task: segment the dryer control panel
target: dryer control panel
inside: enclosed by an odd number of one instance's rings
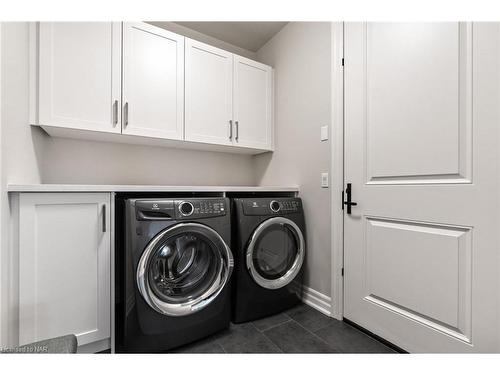
[[[255,215],[283,215],[301,212],[302,210],[301,198],[246,198],[241,200],[243,208],[243,213],[250,216]]]
[[[228,210],[227,200],[218,198],[187,198],[185,199],[175,199],[170,200],[150,199],[138,200],[135,202],[136,214],[136,219],[141,221],[148,220],[174,220],[205,218],[223,216],[227,214]]]

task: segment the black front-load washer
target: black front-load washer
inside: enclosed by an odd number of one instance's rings
[[[233,266],[233,257],[229,247],[231,234],[230,223],[230,206],[228,198],[214,198],[156,199],[126,199],[123,206],[125,216],[123,253],[118,280],[119,284],[116,308],[116,352],[161,352],[180,346],[227,328],[230,321],[230,277]]]
[[[233,290],[233,308],[232,319],[235,324],[257,319],[283,311],[299,303],[302,295],[302,268],[305,256],[305,226],[301,198],[289,197],[291,198],[238,198],[233,200],[233,243],[232,247],[235,255],[235,270]]]

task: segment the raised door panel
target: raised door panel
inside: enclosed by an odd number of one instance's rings
[[[39,124],[87,130],[115,133],[121,133],[119,108],[121,92],[121,23],[77,22],[42,22],[39,26],[39,89],[38,93],[39,109]]]
[[[123,111],[122,132],[126,134],[178,140],[183,139],[184,105],[184,37],[144,23],[123,23]]]
[[[272,68],[266,65],[235,55],[234,58],[234,105],[235,137],[236,145],[255,148],[270,150],[272,149]]]
[[[20,196],[19,269],[19,340],[21,345],[36,341],[73,333],[77,336],[79,346],[109,338],[110,334],[110,245],[109,221],[110,194],[106,193],[27,193]]]
[[[217,144],[231,145],[233,140],[232,115],[233,55],[226,51],[186,38],[185,79],[185,140]]]
[[[365,117],[367,157],[367,180],[371,183],[410,183],[471,182],[471,127],[472,99],[471,89],[472,71],[471,50],[472,46],[470,25],[455,23],[370,23],[365,26],[365,73],[364,77],[365,93]]]
[[[471,341],[471,304],[472,228],[371,217],[367,217],[365,225],[366,246],[364,250],[365,270],[360,274],[365,280],[365,300],[419,323],[468,343]]]

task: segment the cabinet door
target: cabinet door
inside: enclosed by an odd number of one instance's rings
[[[73,334],[77,336],[79,346],[110,337],[110,214],[110,193],[26,193],[20,195],[19,230],[19,340],[21,345],[66,334]]]
[[[235,55],[234,58],[234,118],[236,127],[235,132],[236,145],[270,150],[272,147],[272,68],[257,62]]]
[[[120,133],[120,115],[119,111],[121,90],[121,23],[55,22],[39,24],[39,124],[46,125],[115,133]]]
[[[123,23],[123,120],[122,133],[127,134],[179,140],[183,138],[184,88],[184,37],[170,32],[157,27],[142,23]]]
[[[186,38],[185,107],[185,139],[189,141],[206,142],[206,143],[230,145],[234,138],[232,128],[232,101],[233,67],[233,54],[226,51]]]

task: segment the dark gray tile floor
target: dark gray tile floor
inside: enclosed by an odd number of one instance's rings
[[[202,340],[175,350],[174,353],[395,353],[394,350],[368,335],[346,323],[328,317],[307,305],[301,304],[283,313],[252,322],[240,324],[231,324],[229,329]]]

